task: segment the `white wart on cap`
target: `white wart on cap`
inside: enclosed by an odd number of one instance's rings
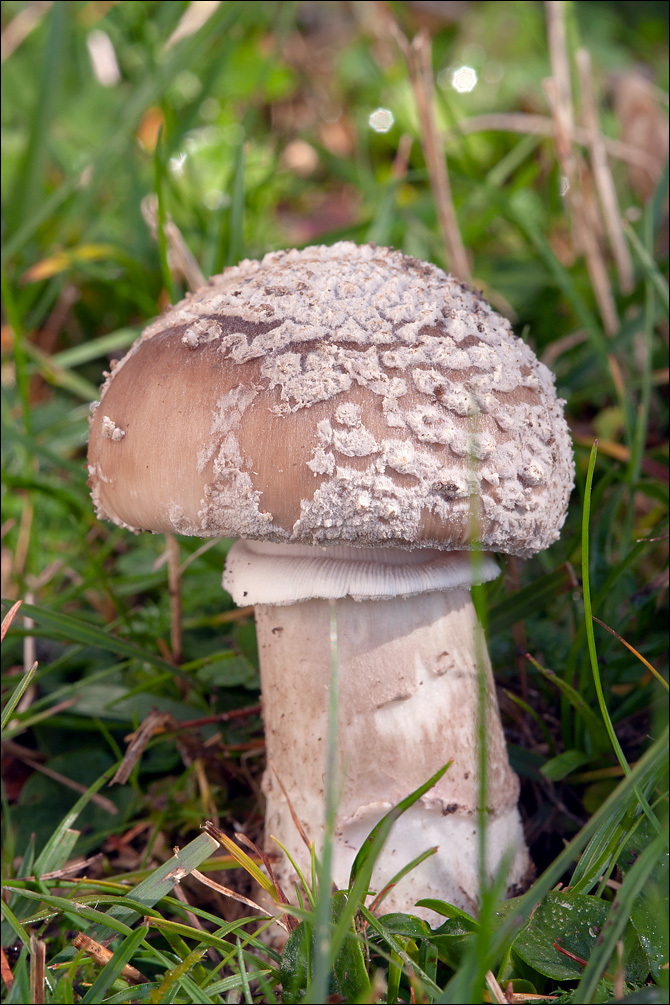
[[[89,453],[90,484],[99,516],[131,528],[201,536],[224,535],[307,545],[350,544],[459,550],[472,546],[472,498],[478,497],[477,543],[489,550],[529,556],[555,541],[563,524],[574,471],[569,433],[551,373],[478,293],[435,267],[387,248],[347,243],[274,253],[227,270],[149,326],[103,385],[101,402],[92,419]]]

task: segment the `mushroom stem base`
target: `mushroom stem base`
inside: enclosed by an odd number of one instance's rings
[[[390,808],[422,784],[449,760],[452,764],[437,785],[398,820],[375,868],[371,886],[379,891],[405,865],[426,849],[437,845],[437,852],[399,882],[384,901],[385,909],[427,914],[413,907],[416,898],[435,897],[476,913],[479,896],[480,820],[485,821],[485,875],[488,882],[500,868],[506,868],[508,894],[526,885],[532,872],[517,806],[519,783],[508,762],[489,659],[467,587],[406,598],[358,602],[350,598],[329,601],[311,600],[289,606],[257,605],[256,616],[261,665],[263,709],[269,766],[265,776],[267,850],[278,852],[272,837],[278,838],[309,876],[309,853],[299,835],[277,777],[281,780],[299,820],[320,853],[324,830],[325,780],[331,662],[330,639],[331,604],[335,607],[338,627],[337,808],[334,839],[333,881],[346,889],[352,860],[369,831]],[[295,878],[289,861],[279,852],[275,874],[289,895]],[[485,812],[480,814],[479,734],[486,748]]]

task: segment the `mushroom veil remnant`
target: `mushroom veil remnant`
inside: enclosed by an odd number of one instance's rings
[[[303,867],[309,861],[276,776],[318,851],[323,832],[325,756],[330,672],[330,605],[334,603],[338,622],[339,699],[338,726],[339,800],[335,827],[334,882],[346,886],[352,859],[366,835],[382,815],[450,760],[453,764],[439,782],[397,822],[372,876],[378,890],[421,851],[436,845],[439,851],[398,883],[384,903],[387,910],[411,910],[417,897],[436,897],[475,912],[478,899],[478,759],[477,714],[480,677],[485,681],[487,872],[492,876],[505,858],[509,893],[525,885],[531,870],[517,805],[519,782],[509,766],[490,666],[470,597],[474,573],[481,582],[499,574],[490,551],[529,557],[558,539],[575,473],[569,434],[551,374],[476,291],[429,264],[387,248],[346,243],[276,253],[228,269],[152,323],[108,377],[92,419],[89,452],[90,485],[98,515],[130,529],[238,537],[225,565],[224,584],[238,604],[255,604],[267,753],[276,773],[265,771],[266,839],[275,836]],[[275,869],[281,883],[292,890],[292,868],[282,854]],[[468,552],[474,547],[484,552],[474,564]]]

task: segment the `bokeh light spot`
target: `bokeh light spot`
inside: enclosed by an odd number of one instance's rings
[[[451,85],[458,93],[467,93],[472,91],[476,85],[478,80],[477,74],[474,68],[463,65],[453,71],[451,79]]]
[[[385,133],[389,131],[395,122],[393,114],[389,109],[382,108],[378,108],[370,114],[368,121],[371,128],[377,132],[381,133]]]

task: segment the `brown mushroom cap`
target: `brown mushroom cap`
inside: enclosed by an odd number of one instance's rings
[[[551,373],[477,292],[433,266],[390,249],[346,243],[269,254],[227,270],[151,324],[106,381],[92,420],[89,450],[90,485],[99,516],[128,527],[201,536],[222,535],[315,545],[343,542],[364,546],[430,547],[460,551],[476,542],[487,549],[526,556],[549,546],[559,535],[573,482],[574,468],[569,433]]]

